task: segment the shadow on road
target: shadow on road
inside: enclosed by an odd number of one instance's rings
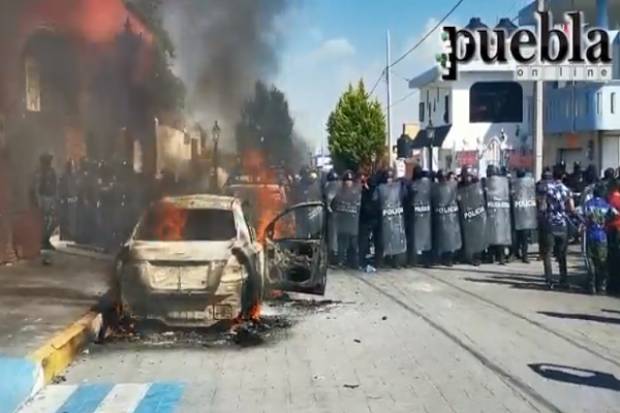
[[[535,372],[545,378],[552,380],[568,383],[618,391],[620,391],[620,382],[613,374],[591,370],[582,369],[568,366],[541,363],[527,365]]]
[[[468,277],[463,279],[470,282],[502,285],[506,285],[512,288],[520,289],[543,290],[547,290],[546,285],[542,282],[532,282],[528,280],[514,281],[503,279],[505,277],[499,277],[499,279],[495,277],[483,278],[474,278]]]
[[[605,313],[607,313],[620,314],[620,311],[616,310],[602,309],[601,311]]]
[[[578,320],[591,321],[603,323],[620,325],[620,318],[614,318],[610,317],[593,315],[585,314],[575,314],[565,313],[549,312],[541,311],[537,313],[550,317],[565,319],[573,319]]]

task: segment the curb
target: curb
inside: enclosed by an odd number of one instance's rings
[[[0,413],[14,413],[48,384],[58,375],[64,371],[89,342],[96,338],[102,326],[102,314],[95,311],[90,311],[80,319],[57,334],[38,349],[24,358],[10,358],[0,357]]]
[[[102,325],[102,317],[101,313],[90,311],[79,320],[66,328],[51,339],[27,357],[41,367],[44,384],[50,383],[54,377],[63,372],[89,342],[96,338],[99,331]]]

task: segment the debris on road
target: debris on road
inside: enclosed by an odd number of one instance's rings
[[[357,343],[361,343],[361,340],[357,339],[354,339],[354,342]]]
[[[355,389],[359,387],[361,385],[357,384],[344,384],[343,387],[346,388],[351,389]]]

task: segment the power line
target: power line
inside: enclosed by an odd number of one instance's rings
[[[399,63],[420,46],[438,27],[442,25],[458,7],[462,4],[464,0],[458,0],[457,2],[445,16],[428,32],[412,47],[408,50],[401,56],[392,63],[390,64],[390,68],[394,66]]]
[[[370,97],[373,94],[377,87],[383,77],[385,73],[386,69],[384,68],[377,79],[370,91],[369,94]]]
[[[391,107],[393,107],[407,100],[416,93],[417,93],[417,90],[414,90],[396,101],[392,103]]]
[[[392,74],[395,75],[405,81],[408,82],[410,81],[410,79],[401,74],[396,72],[397,71],[392,70]]]

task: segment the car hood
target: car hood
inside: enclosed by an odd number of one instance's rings
[[[228,241],[132,241],[129,246],[131,256],[134,260],[141,261],[185,261],[189,262],[224,261],[230,259],[232,248],[237,245],[237,241],[231,240]]]

